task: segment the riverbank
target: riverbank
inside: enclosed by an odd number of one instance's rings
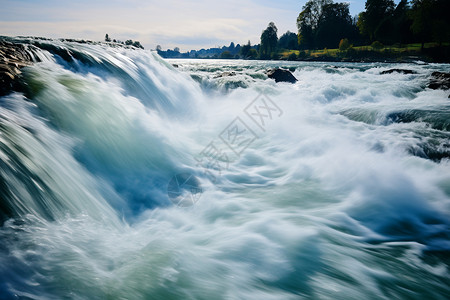
[[[422,49],[421,44],[414,44],[390,46],[378,46],[380,47],[365,46],[351,47],[345,50],[335,49],[307,50],[286,50],[279,53],[278,58],[282,60],[286,60],[340,62],[373,62],[406,63],[420,61],[431,63],[450,63],[450,44],[439,45],[435,43],[426,43]]]

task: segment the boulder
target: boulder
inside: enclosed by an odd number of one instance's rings
[[[436,71],[431,74],[431,78],[429,84],[428,83],[428,88],[436,90],[437,89],[441,89],[445,90],[450,89],[450,73],[440,72]]]
[[[268,77],[275,80],[275,82],[285,82],[294,83],[298,81],[289,70],[278,68],[273,68],[275,69],[268,70],[266,74],[267,74]]]
[[[409,74],[416,74],[418,73],[412,70],[404,69],[399,69],[393,68],[395,69],[391,69],[384,71],[383,71],[380,73],[381,75],[394,73]]]

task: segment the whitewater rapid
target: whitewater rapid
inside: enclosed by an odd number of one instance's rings
[[[404,299],[445,299],[449,293],[450,209],[450,104],[447,91],[426,89],[432,71],[450,71],[450,66],[442,64],[311,63],[225,60],[164,60],[150,51],[46,40],[15,39],[27,46],[37,61],[33,65],[22,69],[21,90],[0,98],[0,214],[3,224],[0,230],[0,299]],[[170,183],[176,174],[192,174],[199,182],[198,197],[193,205],[179,207],[170,200]],[[264,71],[273,67],[283,67],[291,70],[299,81],[295,84],[279,83],[267,78]],[[379,74],[393,67],[414,70],[417,74]],[[235,130],[247,130],[240,144],[229,140]],[[255,104],[265,114],[263,127],[259,116],[252,114]],[[217,154],[213,166],[204,164],[212,150]],[[235,72],[235,76],[221,76],[225,72]]]

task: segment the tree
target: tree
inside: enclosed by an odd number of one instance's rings
[[[178,52],[180,52],[180,48],[179,47],[175,47],[173,51],[176,52],[180,53]]]
[[[105,38],[105,42],[111,42],[111,39],[107,33],[106,32]]]
[[[247,57],[250,59],[256,59],[258,55],[258,51],[257,50],[252,48],[252,49],[249,50]]]
[[[297,34],[288,31],[285,33],[279,38],[278,43],[278,48],[281,49],[297,49],[298,47],[298,39]]]
[[[322,13],[323,7],[328,4],[333,4],[332,0],[309,0],[303,7],[297,19],[298,37],[298,43],[301,49],[309,49],[315,47],[314,42],[315,38],[314,35],[318,26]]]
[[[300,26],[298,36],[298,44],[300,49],[310,49],[314,48],[314,37],[313,32],[314,32],[311,26],[302,23]]]
[[[246,58],[251,48],[251,46],[250,39],[247,44],[241,47],[240,52],[240,54],[242,58]]]
[[[372,42],[373,41],[381,36],[392,28],[390,24],[387,23],[391,20],[395,5],[393,0],[367,0],[365,4],[365,11],[359,15],[358,24],[360,30],[363,34],[367,34]]]
[[[411,18],[409,16],[410,6],[409,8],[408,0],[401,0],[395,9],[393,13],[393,27],[394,31],[392,32],[394,43],[398,43],[403,44],[407,43],[412,42],[412,37],[410,28],[412,24]]]
[[[336,47],[341,39],[352,35],[356,30],[353,25],[352,19],[349,12],[349,3],[333,3],[331,4],[326,4],[322,9],[322,14],[319,20],[316,31],[315,44],[320,48],[332,48]]]
[[[273,51],[274,52],[275,52],[277,45],[278,40],[277,33],[277,28],[273,22],[270,22],[267,28],[262,32],[261,36],[260,53],[260,57],[264,59],[270,58]]]
[[[312,29],[316,29],[319,23],[319,21],[322,15],[323,7],[326,5],[331,4],[334,2],[331,0],[309,0],[303,7],[301,12],[297,20],[297,25],[299,28],[299,23],[302,23],[312,28]]]
[[[450,1],[446,0],[437,0],[434,11],[434,20],[432,25],[433,35],[433,40],[437,42],[442,46],[442,42],[450,42],[450,18],[448,17],[448,13],[450,10]]]
[[[132,44],[134,47],[144,49],[144,48],[139,41],[134,41]]]
[[[361,12],[358,14],[357,25],[357,26],[361,35],[369,35],[367,26],[366,28],[365,12]]]
[[[157,44],[156,49],[158,52],[162,51],[162,48],[159,44],[158,46]]]
[[[450,40],[450,22],[448,16],[448,12],[450,9],[450,1],[446,0],[413,0],[410,15],[412,19],[411,29],[418,40],[420,40],[423,49],[425,41],[436,41],[440,43]]]
[[[297,26],[299,31],[298,38],[299,49],[330,48],[334,48],[338,45],[340,40],[344,38],[355,39],[359,38],[356,25],[354,19],[350,16],[348,3],[335,3],[331,0],[309,0],[305,5],[297,20]]]
[[[220,56],[220,58],[225,59],[229,59],[233,58],[233,55],[229,52],[231,51],[225,50],[227,51],[223,51]]]

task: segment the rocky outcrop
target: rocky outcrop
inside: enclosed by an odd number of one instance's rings
[[[395,69],[391,69],[383,71],[380,73],[381,75],[388,74],[396,73],[407,74],[416,74],[418,73],[412,70],[404,69],[399,69],[393,68]]]
[[[287,82],[294,83],[298,81],[289,70],[277,68],[275,68],[270,70],[266,73],[268,77],[275,80],[275,82]]]
[[[17,78],[21,73],[20,69],[31,64],[32,62],[32,58],[25,49],[25,47],[21,44],[16,44],[6,41],[0,41],[0,96],[8,93],[15,88],[17,82]]]
[[[450,89],[450,73],[440,72],[436,71],[431,74],[431,78],[429,84],[428,83],[428,88],[433,89],[441,89],[445,90]]]

